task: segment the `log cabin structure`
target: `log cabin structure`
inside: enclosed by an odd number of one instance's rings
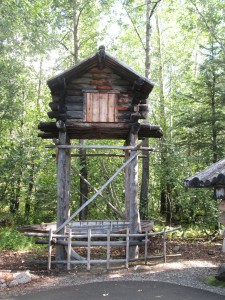
[[[125,140],[125,146],[119,148],[125,151],[126,161],[118,172],[125,168],[125,193],[127,217],[127,221],[129,221],[131,234],[141,232],[138,205],[138,151],[142,149],[138,142],[144,138],[162,138],[162,132],[159,126],[139,122],[139,120],[146,119],[148,111],[148,97],[153,88],[153,83],[137,73],[125,64],[120,62],[105,51],[105,46],[100,46],[98,52],[47,81],[52,97],[52,101],[49,105],[52,110],[48,113],[48,117],[56,121],[48,122],[40,122],[39,127],[40,132],[38,136],[44,139],[54,139],[57,150],[58,185],[57,220],[57,232],[64,234],[67,224],[84,208],[83,206],[76,212],[69,217],[70,201],[70,179],[71,149],[79,147],[71,145],[71,140],[75,139],[98,140],[104,139],[111,140]],[[65,255],[63,248],[58,246],[57,255],[60,261]],[[130,257],[135,257],[137,254],[137,249],[131,246]],[[100,192],[87,201],[85,205],[88,205],[97,196]],[[85,148],[84,145],[79,148]],[[105,184],[100,191],[106,186]],[[104,149],[104,145],[100,148]]]
[[[222,212],[221,216],[219,218],[219,223],[221,223],[224,227],[225,225],[225,158],[211,165],[207,168],[185,179],[184,183],[185,187],[192,188],[210,188],[215,190],[215,194],[216,198],[221,200],[220,205],[219,203],[219,208]],[[223,241],[222,251],[225,252],[225,228],[222,233]]]

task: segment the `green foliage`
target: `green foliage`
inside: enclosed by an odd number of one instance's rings
[[[34,247],[34,243],[31,237],[26,237],[25,236],[14,229],[12,228],[1,228],[0,231],[0,250],[21,250],[30,249]]]
[[[221,280],[216,279],[214,275],[210,275],[205,281],[205,284],[210,286],[225,287],[225,282],[223,281],[219,281]]]
[[[145,1],[90,1],[78,0],[74,1],[40,0],[29,1],[21,0],[10,1],[6,0],[0,4],[0,83],[0,123],[1,127],[0,144],[0,219],[15,224],[37,223],[54,221],[56,217],[56,167],[50,151],[44,149],[45,142],[37,137],[39,120],[45,120],[50,96],[45,83],[46,79],[74,63],[74,40],[76,25],[78,30],[77,45],[79,52],[78,61],[95,52],[99,43],[105,43],[108,51],[141,73],[145,74],[145,44],[146,8]],[[169,2],[161,1],[151,20],[151,78],[156,84],[151,96],[149,108],[150,112],[149,123],[160,125],[165,133],[162,141],[150,140],[150,147],[155,147],[158,151],[151,154],[149,202],[149,218],[190,227],[195,224],[199,229],[182,230],[181,236],[201,236],[200,229],[204,228],[206,236],[216,228],[218,215],[217,202],[212,200],[213,192],[204,190],[185,190],[183,183],[184,179],[224,156],[224,105],[225,99],[224,82],[225,76],[224,45],[224,1],[214,0],[203,0],[181,1],[175,0]],[[122,158],[87,158],[88,179],[95,188],[100,188],[122,163]],[[109,187],[103,192],[103,196],[114,205],[122,214],[124,210],[124,176],[122,172]],[[107,206],[102,197],[98,197],[89,207],[88,218],[102,219],[118,217]],[[78,160],[72,162],[72,183],[71,198],[73,211],[79,207],[79,180],[77,173],[80,168]],[[89,196],[93,196],[94,192],[90,187]],[[113,141],[100,141],[106,144]]]

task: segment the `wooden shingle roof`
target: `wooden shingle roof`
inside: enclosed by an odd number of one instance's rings
[[[207,168],[188,178],[184,181],[185,188],[186,187],[200,188],[221,187],[225,187],[225,158],[213,164]]]

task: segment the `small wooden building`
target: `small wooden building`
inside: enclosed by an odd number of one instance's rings
[[[70,220],[69,215],[70,191],[70,150],[74,147],[70,144],[72,139],[116,139],[125,140],[125,146],[120,148],[126,152],[126,163],[121,169],[126,168],[125,191],[127,214],[130,224],[130,229],[131,233],[136,233],[140,231],[140,223],[138,207],[138,174],[137,169],[138,165],[137,154],[141,148],[138,145],[138,139],[148,138],[149,137],[158,138],[162,137],[162,132],[159,126],[148,123],[139,123],[138,120],[147,118],[148,106],[147,99],[153,88],[152,82],[140,75],[124,64],[105,52],[104,46],[101,46],[98,52],[51,79],[47,83],[51,91],[52,101],[49,105],[51,110],[48,114],[49,117],[56,120],[52,122],[40,122],[39,127],[40,131],[39,136],[45,139],[55,138],[58,151],[57,159],[58,175],[58,193],[57,224],[58,232],[62,232]],[[58,251],[58,259],[64,255]],[[72,217],[78,214],[76,212]]]
[[[132,125],[139,120],[147,118],[148,108],[147,99],[153,88],[153,83],[140,75],[124,64],[105,52],[103,45],[97,53],[75,65],[71,68],[51,79],[47,83],[52,93],[52,101],[50,104],[51,111],[47,114],[51,118],[65,122],[66,128],[70,139],[121,139],[126,140]],[[160,138],[162,135],[161,127],[148,124],[141,124],[139,129],[138,138],[151,137]],[[41,122],[39,128],[42,132],[38,135],[43,138],[58,138],[58,129],[55,122]]]

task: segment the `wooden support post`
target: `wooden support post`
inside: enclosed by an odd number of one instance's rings
[[[50,229],[49,232],[48,248],[48,265],[47,269],[50,270],[51,270],[51,261],[52,245],[52,229]]]
[[[129,267],[129,235],[130,231],[129,230],[129,226],[126,231],[126,269],[130,268]]]
[[[138,158],[137,156],[131,161],[130,166],[130,219],[130,232],[131,234],[135,234],[140,233],[141,229],[139,210],[138,203]],[[140,124],[138,123],[132,127],[129,137],[130,141],[130,145],[135,147],[138,143],[138,132],[140,128]],[[130,246],[129,256],[131,259],[138,258],[139,252],[139,248],[137,245],[134,245]],[[135,155],[137,152],[137,150],[132,150],[131,152],[131,156]]]
[[[70,196],[70,165],[71,161],[70,154],[70,149],[59,148],[58,151],[57,168],[58,166],[57,175],[57,193],[58,197],[57,206],[57,229],[67,220],[69,216]],[[59,128],[59,144],[64,145],[70,143],[63,121],[59,122],[56,126]],[[56,245],[56,261],[66,260],[66,252],[63,245]],[[57,233],[61,234],[65,234],[65,228],[63,228]]]
[[[166,242],[166,230],[164,227],[163,238],[163,251],[164,263],[166,263],[166,250],[167,252],[166,245],[167,247]]]
[[[107,230],[107,270],[109,270],[109,266],[110,256],[110,230]]]
[[[222,251],[224,254],[225,252],[225,238],[223,238]]]
[[[125,187],[125,213],[126,221],[129,221],[130,219],[130,165],[127,165],[125,168],[125,179],[124,183]],[[130,152],[129,150],[125,150],[125,161],[127,161],[128,160],[130,156]],[[125,145],[129,144],[130,143],[129,138],[126,141]]]
[[[69,228],[68,232],[68,236],[67,243],[68,241],[67,256],[67,270],[71,270],[71,250],[72,246],[71,248],[72,236],[72,232],[71,228]]]
[[[91,230],[89,227],[88,232],[88,238],[87,253],[87,270],[90,270],[90,266],[91,254]]]
[[[145,231],[145,252],[144,257],[145,261],[145,265],[147,265],[147,261],[148,247],[148,233],[149,232]]]

